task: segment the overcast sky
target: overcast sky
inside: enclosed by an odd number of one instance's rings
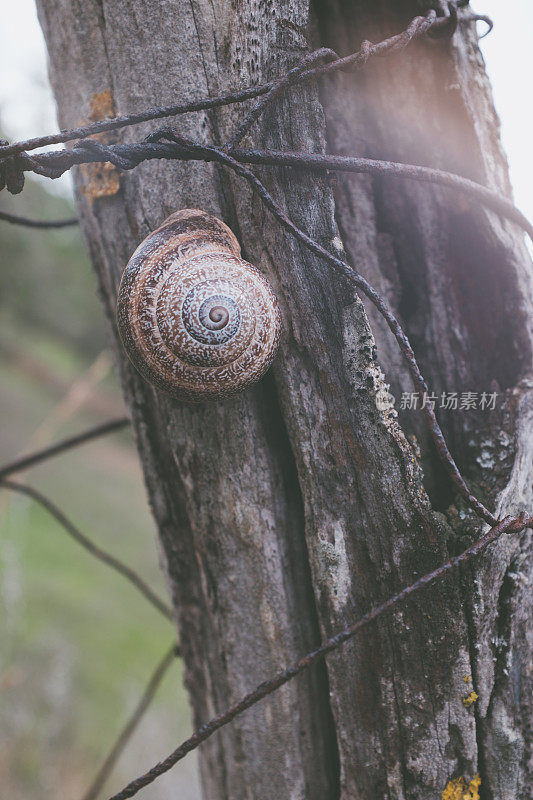
[[[494,31],[481,44],[493,86],[496,106],[502,121],[502,136],[509,159],[516,204],[533,220],[533,171],[532,166],[533,104],[531,100],[531,87],[533,79],[533,0],[480,0],[472,4],[475,9],[492,17],[495,23]],[[45,48],[36,14],[33,0],[19,0],[4,4],[0,26],[0,122],[4,131],[11,140],[26,138],[56,130],[55,105],[47,81]],[[66,177],[59,188],[66,191],[70,181]],[[153,98],[153,104],[157,106],[157,98]],[[480,22],[480,31],[485,28]]]

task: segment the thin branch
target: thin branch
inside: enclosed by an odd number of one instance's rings
[[[70,536],[95,557],[119,573],[138,589],[149,602],[168,619],[173,620],[174,615],[171,608],[160,599],[137,573],[112,555],[105,551],[95,544],[72,523],[55,504],[35,488],[8,480],[0,480],[0,487],[26,495],[41,505],[54,517]]]
[[[169,770],[179,761],[217,731],[229,723],[237,716],[270,694],[354,637],[357,632],[400,604],[412,595],[440,579],[453,569],[479,555],[504,533],[518,533],[526,526],[533,524],[533,519],[516,519],[506,517],[482,536],[472,545],[459,555],[454,557],[433,571],[425,575],[360,618],[352,625],[324,642],[319,648],[309,653],[295,663],[259,685],[239,701],[205,724],[174,750],[171,754],[110,798],[110,800],[126,800]]]
[[[161,682],[175,659],[180,653],[178,645],[174,643],[156,667],[147,684],[141,699],[113,745],[90,787],[83,796],[82,800],[95,800],[136,729],[154,697]]]
[[[107,435],[130,425],[130,421],[126,416],[115,420],[112,420],[65,439],[41,450],[29,454],[21,457],[3,466],[0,466],[0,480],[12,474],[26,469],[66,451],[86,443],[96,438]]]

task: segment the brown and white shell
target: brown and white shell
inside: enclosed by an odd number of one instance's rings
[[[173,214],[142,242],[131,257],[122,276],[117,303],[118,328],[126,351],[133,364],[146,380],[175,397],[191,401],[224,398],[236,394],[260,379],[271,364],[279,344],[281,320],[277,299],[270,285],[261,272],[240,257],[240,246],[232,231],[220,220],[200,210],[186,209]]]

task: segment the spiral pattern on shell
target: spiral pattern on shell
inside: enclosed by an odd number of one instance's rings
[[[126,351],[133,364],[146,380],[175,397],[191,401],[229,397],[241,391],[261,378],[271,364],[279,344],[281,320],[277,299],[270,285],[261,272],[240,257],[240,246],[232,231],[219,219],[197,209],[186,209],[173,214],[142,242],[131,257],[122,276],[117,303],[118,328]]]

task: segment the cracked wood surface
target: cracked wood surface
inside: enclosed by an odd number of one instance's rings
[[[383,386],[382,367],[396,394],[411,388],[397,352],[371,310],[368,317],[353,289],[284,233],[242,183],[216,165],[149,162],[122,176],[120,193],[90,201],[83,191],[84,174],[75,174],[80,217],[114,339],[125,397],[131,411],[151,504],[159,529],[161,555],[176,611],[195,723],[203,722],[266,677],[422,573],[434,568],[478,529],[461,507],[455,507],[419,422],[376,409],[375,394]],[[299,677],[202,746],[200,762],[205,798],[398,799],[437,797],[450,777],[480,770],[488,799],[526,798],[524,734],[527,724],[526,610],[523,600],[528,536],[498,544],[480,570],[449,578],[360,636],[307,675]],[[321,243],[335,247],[340,234],[348,255],[398,308],[434,390],[486,390],[494,383],[509,395],[506,409],[492,418],[456,414],[443,422],[468,476],[509,510],[531,504],[531,401],[525,376],[530,370],[528,262],[518,232],[509,225],[439,188],[366,177],[307,177],[297,170],[263,168],[257,171],[292,219]],[[365,36],[374,40],[398,31],[425,5],[417,2],[318,2],[310,9],[304,0],[211,1],[37,0],[62,127],[76,125],[88,117],[92,95],[110,89],[117,113],[223,91],[278,76],[312,47],[323,44],[351,53]],[[113,305],[121,273],[136,245],[172,211],[192,205],[221,216],[236,232],[245,257],[267,274],[277,291],[284,319],[284,338],[274,367],[260,385],[231,402],[188,408],[157,393],[134,372],[117,342]],[[356,75],[327,79],[320,92],[311,87],[291,89],[252,129],[249,140],[262,147],[358,153],[443,167],[509,191],[489,89],[472,30],[456,34],[453,42],[423,42]],[[230,136],[240,112],[234,108],[182,117],[171,123],[193,138],[221,143]],[[470,712],[462,705],[465,675],[472,674],[480,699]],[[135,141],[156,126],[150,123],[120,132],[123,141]],[[418,436],[424,469],[423,483],[416,452],[402,430]]]

